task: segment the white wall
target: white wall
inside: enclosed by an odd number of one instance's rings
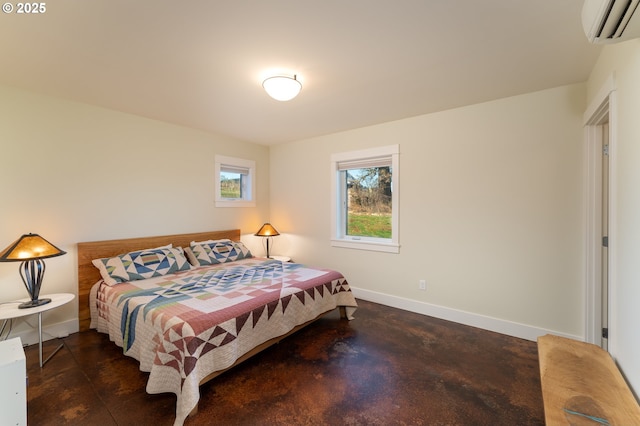
[[[614,220],[617,228],[616,237],[609,243],[614,245],[617,256],[613,260],[616,278],[614,283],[615,293],[611,305],[610,331],[611,343],[610,349],[622,371],[638,395],[640,388],[640,336],[638,332],[640,320],[640,145],[640,40],[636,39],[615,45],[605,46],[588,82],[589,102],[593,98],[609,76],[615,75],[617,106],[617,128],[615,176],[616,187],[612,188],[617,204]]]
[[[276,239],[273,252],[292,256],[296,261],[319,264],[340,270],[348,279],[359,297],[531,339],[548,332],[580,338],[584,335],[582,268],[582,115],[585,108],[586,88],[582,83],[297,142],[275,146],[271,150],[271,221],[284,235]],[[330,154],[396,143],[400,145],[400,255],[330,247]],[[418,291],[418,279],[427,279],[427,292]]]
[[[269,148],[131,115],[0,86],[0,251],[24,233],[38,233],[69,254],[46,260],[47,270],[41,293],[77,292],[76,242],[237,228],[250,234],[269,218]],[[214,208],[214,160],[216,153],[256,160],[257,178],[257,208]],[[0,263],[0,303],[28,296],[18,275],[18,263]],[[69,332],[77,325],[77,299],[73,303],[43,315],[45,326],[59,325],[51,334]],[[31,328],[23,324],[17,326],[16,335]],[[245,237],[251,249],[257,238]],[[37,317],[27,319],[35,326]],[[25,337],[32,341],[33,335]]]

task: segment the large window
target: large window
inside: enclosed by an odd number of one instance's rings
[[[215,163],[216,185],[216,207],[255,207],[255,161],[247,160],[236,158],[216,155]]]
[[[332,212],[332,246],[390,252],[399,253],[398,234],[398,219],[399,145],[393,145],[365,150],[334,154],[331,158],[333,195]]]

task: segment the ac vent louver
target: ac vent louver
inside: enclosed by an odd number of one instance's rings
[[[585,0],[582,13],[582,22],[585,33],[590,42],[595,43],[612,43],[640,37],[640,14],[638,7],[640,0]]]

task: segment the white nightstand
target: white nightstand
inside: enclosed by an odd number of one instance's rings
[[[40,306],[29,308],[19,309],[17,305],[29,300],[28,298],[6,303],[0,304],[0,320],[4,321],[0,330],[4,330],[7,321],[13,319],[28,316],[34,314],[38,314],[39,357],[41,369],[46,362],[62,348],[62,344],[43,361],[42,344],[42,313],[61,306],[71,301],[75,298],[75,294],[65,293],[59,294],[41,295],[41,298],[50,298],[52,302]]]
[[[289,262],[291,262],[291,258],[286,256],[273,256],[273,255],[269,257],[271,259],[278,260],[284,263]]]

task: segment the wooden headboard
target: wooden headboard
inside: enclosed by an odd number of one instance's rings
[[[81,242],[77,244],[78,266],[78,289],[79,311],[79,327],[80,331],[88,330],[90,323],[90,315],[89,296],[91,288],[101,277],[99,271],[92,263],[92,259],[111,257],[132,251],[156,247],[171,244],[175,247],[188,247],[191,241],[200,241],[212,239],[230,239],[234,241],[240,241],[240,229],[227,230],[149,237],[87,242]]]

